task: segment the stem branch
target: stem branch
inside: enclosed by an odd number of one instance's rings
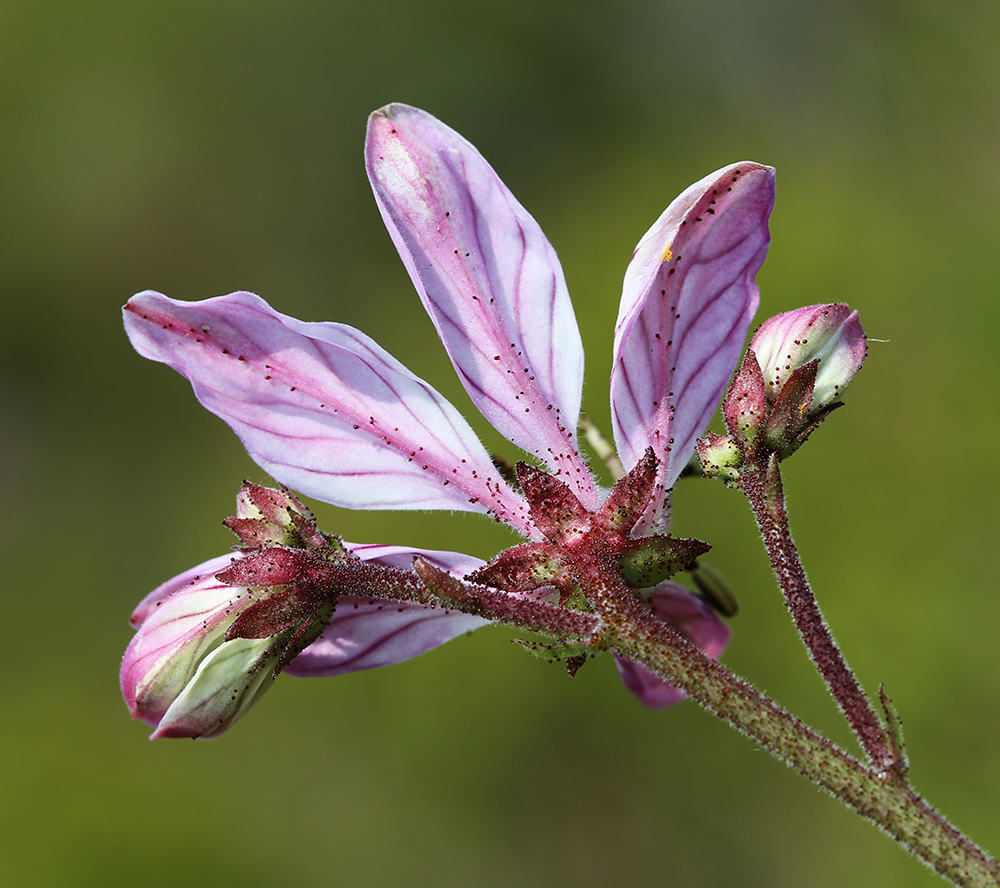
[[[887,834],[953,884],[965,888],[985,888],[1000,885],[1000,864],[955,828],[893,771],[880,771],[864,765],[706,655],[679,633],[650,615],[636,622],[620,613],[618,622],[621,628],[611,646],[618,654],[641,663],[688,693],[693,700],[737,729],[771,754],[884,830]]]
[[[574,639],[593,650],[608,649],[653,671],[776,757],[876,825],[946,879],[960,888],[997,888],[1000,884],[1000,864],[955,828],[912,789],[901,769],[876,767],[858,761],[711,658],[671,626],[659,620],[622,580],[611,557],[586,543],[575,550],[574,565],[594,615],[509,595],[459,580],[417,559],[418,574],[378,565],[365,565],[365,581],[374,595],[441,606],[477,614],[498,622],[530,628],[563,639]],[[782,523],[769,521],[764,524],[777,541],[773,551],[790,555],[781,532]],[[796,577],[805,584],[797,556],[787,564],[781,560],[781,577]]]
[[[843,657],[825,621],[813,594],[790,532],[777,459],[772,457],[767,468],[747,464],[741,472],[740,485],[751,505],[765,544],[771,564],[789,610],[811,657],[866,753],[870,764],[879,772],[887,771],[897,766],[902,767],[877,714]]]

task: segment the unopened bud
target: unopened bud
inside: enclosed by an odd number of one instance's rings
[[[320,635],[331,617],[341,573],[352,565],[339,541],[320,534],[308,510],[289,492],[245,483],[237,499],[237,516],[225,522],[241,539],[243,558],[215,559],[153,591],[137,610],[132,622],[138,630],[125,654],[121,671],[122,691],[133,715],[155,727],[154,737],[212,737],[225,731],[269,688],[279,671]]]
[[[862,365],[866,354],[867,340],[856,313],[843,303],[805,307],[769,318],[756,332],[751,343],[763,373],[768,402],[774,404],[793,372],[813,361],[819,361],[813,386],[810,412],[816,413],[837,401]]]
[[[843,303],[806,307],[770,318],[755,332],[750,349],[756,353],[762,371],[769,412],[762,436],[767,449],[784,459],[796,450],[827,415],[842,404],[840,397],[863,363],[866,352],[866,338],[856,313]]]
[[[311,513],[290,491],[265,487],[245,481],[237,497],[237,516],[226,519],[223,523],[237,535],[245,547],[282,546],[310,548],[327,548],[330,544],[339,549],[339,545],[327,538],[318,531]]]
[[[696,442],[696,451],[702,470],[706,477],[717,478],[727,483],[736,483],[739,479],[739,474],[743,459],[742,452],[731,438],[708,431],[705,436]]]
[[[213,737],[228,729],[271,685],[275,676],[325,628],[333,608],[333,599],[291,591],[232,586],[220,578],[254,556],[236,561],[230,571],[204,577],[173,593],[144,619],[124,656],[121,673],[122,690],[133,716],[156,727],[153,737]]]

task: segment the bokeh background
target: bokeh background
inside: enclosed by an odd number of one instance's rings
[[[0,411],[2,607],[0,739],[0,873],[8,886],[586,886],[931,886],[939,881],[869,826],[691,704],[649,714],[620,687],[610,660],[589,663],[575,679],[520,652],[503,629],[483,630],[408,664],[330,681],[285,678],[235,730],[215,742],[147,742],[147,727],[129,722],[116,685],[130,609],[153,585],[231,545],[222,525],[242,478],[267,481],[222,422],[200,410],[182,378],[133,354],[119,325],[120,303],[145,287],[187,300],[250,288],[290,315],[356,324],[464,407],[467,403],[382,226],[362,170],[365,115],[390,100],[421,105],[473,140],[542,225],[562,258],[589,355],[585,408],[607,429],[611,335],[623,271],[636,241],[675,193],[721,164],[747,157],[777,166],[779,189],[761,316],[809,303],[849,300],[877,341],[843,408],[787,466],[794,532],[820,598],[847,656],[870,691],[883,681],[904,719],[916,786],[979,842],[1000,849],[1000,632],[997,451],[1000,312],[1000,6],[991,0],[946,4],[932,0],[601,0],[220,2],[4,0],[0,4]],[[851,742],[797,642],[741,498],[705,481],[684,481],[675,497],[676,532],[706,538],[743,602],[725,662],[840,743]],[[472,516],[346,512],[316,504],[323,526],[353,539],[465,550],[487,557],[511,542],[503,529]],[[509,459],[514,448],[487,437]]]

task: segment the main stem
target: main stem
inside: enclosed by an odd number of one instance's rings
[[[810,587],[790,532],[777,459],[773,456],[767,466],[745,466],[741,473],[740,484],[751,505],[787,607],[816,666],[866,753],[870,763],[878,772],[903,767],[871,703],[844,659],[824,619]]]
[[[620,655],[641,663],[685,691],[697,703],[724,720],[786,764],[872,822],[949,881],[964,888],[985,888],[1000,885],[1000,865],[949,823],[893,771],[879,771],[861,763],[703,653],[668,626],[648,616],[619,612],[613,648]]]
[[[872,822],[957,887],[966,888],[997,888],[1000,884],[1000,864],[950,824],[911,788],[901,770],[872,767],[855,759],[708,656],[669,625],[659,620],[621,579],[614,563],[598,547],[583,546],[574,557],[581,584],[596,613],[589,614],[503,593],[457,579],[417,558],[414,565],[417,573],[366,563],[364,577],[372,594],[452,608],[602,649],[609,649],[652,670],[777,758]]]

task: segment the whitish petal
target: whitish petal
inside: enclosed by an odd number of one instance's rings
[[[167,709],[150,739],[173,737],[210,738],[223,733],[253,705],[273,684],[273,670],[279,658],[271,638],[257,639],[238,638],[222,643],[202,660],[196,672]]]
[[[723,652],[731,632],[711,608],[679,584],[668,582],[660,585],[650,596],[650,604],[657,617],[673,626],[693,641],[710,657],[716,658]],[[623,683],[647,708],[660,708],[675,704],[685,698],[686,694],[663,680],[642,665],[615,655],[615,660]]]
[[[488,623],[482,618],[442,608],[431,608],[416,604],[376,599],[345,596],[339,600],[330,623],[322,635],[295,659],[285,670],[289,674],[301,676],[331,676],[403,662]],[[371,560],[409,570],[414,556],[419,555],[439,567],[461,577],[484,565],[481,560],[457,553],[388,546],[347,544],[363,560]]]
[[[570,483],[587,506],[596,507],[597,493],[589,472],[578,455],[575,438],[582,389],[583,353],[577,324],[558,258],[536,222],[518,202],[472,144],[427,113],[398,103],[375,112],[370,118],[365,158],[374,193],[388,230],[467,391],[487,419],[511,441],[539,458]]]
[[[817,409],[824,407],[839,399],[866,359],[867,340],[857,314],[844,304],[826,304],[805,307],[768,318],[754,334],[751,344],[762,370],[768,397],[774,401],[791,374],[798,368],[814,360],[819,361],[813,392],[812,406]]]
[[[120,674],[122,691],[133,717],[156,727],[172,703],[194,675],[200,663],[207,654],[222,644],[225,632],[232,619],[254,600],[247,590],[222,583],[209,573],[202,573],[199,579],[192,581],[193,573],[224,559],[216,559],[178,577],[156,590],[140,606],[149,605],[143,620],[124,655]],[[168,597],[153,601],[152,597],[171,585],[175,587]],[[227,567],[233,556],[227,556],[217,569]]]
[[[614,435],[625,469],[631,469],[650,445],[661,460],[659,498],[671,487],[693,452],[694,445],[713,414],[740,355],[760,294],[753,278],[763,262],[769,241],[768,220],[774,201],[774,170],[755,163],[743,162],[725,167],[691,186],[672,203],[640,241],[626,274],[616,331],[611,386]]]
[[[182,302],[148,291],[131,298],[124,311],[126,329],[135,348],[145,357],[169,364],[189,379],[201,404],[231,425],[254,460],[281,483],[334,505],[364,509],[454,509],[492,513],[527,535],[530,531],[524,503],[499,476],[474,432],[449,402],[358,330],[340,324],[302,322],[276,312],[254,294],[235,293],[198,302]]]
[[[197,585],[200,581],[210,578],[229,567],[237,556],[231,553],[215,557],[184,572],[159,586],[147,595],[134,610],[130,619],[131,626],[136,629],[159,607],[160,603],[173,594],[185,588]]]

